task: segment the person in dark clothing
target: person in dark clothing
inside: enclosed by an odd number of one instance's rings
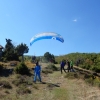
[[[71,72],[70,67],[70,61],[67,60],[67,64],[68,68],[67,67],[69,73],[70,70]]]
[[[65,71],[64,66],[67,64],[62,60],[60,64],[61,71],[61,75],[63,72],[62,71],[63,69],[66,74],[66,69]]]
[[[74,72],[73,63],[72,59],[70,62],[70,69],[73,73]]]

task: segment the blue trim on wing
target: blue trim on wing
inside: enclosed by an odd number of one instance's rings
[[[60,37],[48,36],[43,36],[41,37],[35,38],[34,40],[30,42],[30,46],[35,42],[39,40],[46,39],[54,39],[59,41],[63,43],[64,41],[64,39]]]

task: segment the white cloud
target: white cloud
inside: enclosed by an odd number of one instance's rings
[[[74,19],[73,22],[77,22],[77,19]]]

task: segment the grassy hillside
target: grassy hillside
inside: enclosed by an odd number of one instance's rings
[[[16,74],[15,72],[11,73],[8,72],[8,75],[2,74],[2,76],[0,76],[0,100],[99,100],[100,98],[100,94],[99,96],[100,88],[99,90],[100,84],[100,78],[98,77],[95,79],[93,80],[89,75],[88,77],[84,74],[77,72],[79,71],[74,72],[66,73],[61,74],[59,68],[60,70],[60,68],[59,64],[53,65],[50,63],[40,63],[42,67],[42,74],[41,72],[42,80],[43,82],[41,83],[37,81],[36,85],[33,81],[33,75],[34,77],[33,71],[31,67],[35,65],[30,62],[28,61],[29,62],[25,62],[25,63],[29,69],[31,74],[29,75],[24,75]],[[15,66],[10,66],[9,63],[3,63],[3,65],[6,65],[6,69],[13,68],[17,67]],[[5,74],[6,73],[7,70],[4,70]],[[68,67],[66,66],[65,66],[66,68]]]
[[[65,55],[56,57],[55,60],[56,58],[56,62],[61,63],[59,62],[63,59],[68,60],[70,61],[71,59],[74,63],[74,65],[76,65],[82,68],[94,71],[100,73],[100,53],[72,53]]]

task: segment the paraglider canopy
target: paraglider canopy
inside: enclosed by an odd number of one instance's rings
[[[57,40],[63,43],[64,41],[63,37],[59,34],[52,32],[46,32],[44,33],[36,34],[36,35],[32,37],[30,41],[30,45],[31,45],[35,42],[39,40],[46,39],[52,39]]]

